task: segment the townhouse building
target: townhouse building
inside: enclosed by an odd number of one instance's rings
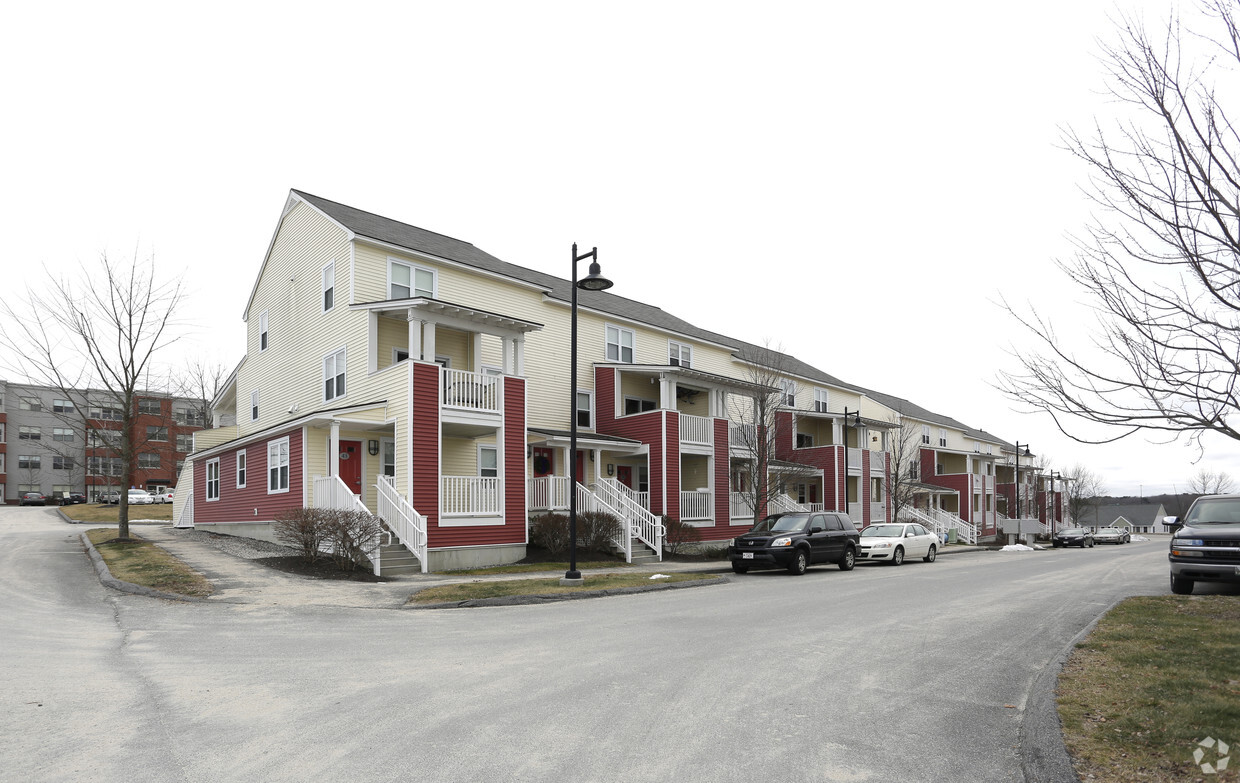
[[[636,546],[661,551],[664,518],[694,526],[704,542],[725,542],[771,511],[844,509],[861,525],[890,519],[891,438],[903,415],[891,398],[850,385],[788,355],[696,327],[656,307],[602,291],[579,291],[577,396],[569,400],[571,281],[507,263],[465,242],[296,190],[290,192],[242,312],[248,335],[245,355],[211,409],[215,427],[199,433],[176,498],[176,523],[270,540],[271,522],[289,509],[310,506],[364,509],[379,516],[427,570],[516,561],[525,554],[529,516],[565,509],[576,492],[579,508],[613,512],[631,533],[616,544],[629,557]],[[931,448],[928,471],[942,486],[941,505],[959,510],[956,520],[994,521],[996,438],[956,424],[951,443]],[[755,468],[780,491],[757,499],[752,492]],[[772,439],[766,460],[754,451],[757,433]],[[578,426],[577,451],[570,454],[570,427]],[[759,416],[773,397],[775,411]]]
[[[99,390],[67,390],[44,386],[0,381],[0,486],[6,503],[17,503],[22,493],[35,490],[49,496],[56,492],[85,494],[92,502],[106,492],[119,487],[124,467],[116,445],[123,414],[110,393]],[[186,456],[193,450],[192,437],[205,423],[200,403],[153,392],[143,392],[134,401],[134,485],[157,493],[176,486],[176,478]],[[11,432],[14,449],[9,454],[7,438]]]

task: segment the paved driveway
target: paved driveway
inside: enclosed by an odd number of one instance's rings
[[[741,781],[1051,781],[1072,779],[1055,757],[1057,730],[1045,720],[1055,664],[1077,633],[1120,596],[1166,593],[1165,540],[1104,549],[967,555],[893,568],[814,568],[805,577],[756,572],[719,587],[533,606],[414,612],[296,601],[182,603],[121,594],[100,586],[75,540],[79,527],[60,524],[52,510],[0,508],[0,699],[0,726],[7,740],[0,752],[0,780],[187,781],[424,780]]]

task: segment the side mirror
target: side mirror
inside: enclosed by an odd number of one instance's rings
[[[1165,516],[1162,521],[1165,527],[1166,527],[1172,532],[1174,532],[1183,526],[1183,523],[1180,521],[1178,516]]]
[[[820,533],[825,532],[825,528],[821,526],[814,526],[810,529],[811,534],[816,533]]]

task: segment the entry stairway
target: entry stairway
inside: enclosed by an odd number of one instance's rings
[[[633,491],[613,478],[602,479],[588,487],[563,476],[548,476],[529,479],[527,496],[530,500],[529,511],[543,511],[566,512],[569,506],[569,491],[576,491],[576,511],[608,513],[621,521],[620,535],[613,541],[617,554],[622,553],[628,563],[649,563],[662,561],[662,544],[666,531],[659,518],[641,505]]]
[[[978,536],[978,531],[976,526],[956,515],[939,509],[931,508],[927,512],[907,505],[900,511],[901,521],[915,521],[920,523],[942,537],[949,537],[952,530],[956,530],[956,540],[973,545],[977,544]]]

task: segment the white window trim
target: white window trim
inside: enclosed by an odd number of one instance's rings
[[[604,352],[604,361],[611,363],[625,363],[632,364],[636,362],[636,335],[634,330],[617,324],[605,323],[604,332],[605,347]],[[616,360],[607,356],[607,348],[612,344],[608,338],[608,332],[613,329],[617,331],[617,352]],[[623,357],[623,335],[627,332],[631,337],[631,358],[626,362]]]
[[[796,381],[791,379],[781,379],[781,397],[780,402],[783,406],[796,408],[797,385]]]
[[[335,269],[335,262],[334,260],[323,266],[321,273],[321,287],[320,304],[322,313],[326,313],[334,309],[335,303],[336,274]],[[326,295],[329,289],[332,291],[332,306],[326,306]],[[332,282],[331,286],[327,286],[327,277],[330,270]]]
[[[408,349],[403,347],[394,347],[392,349],[392,365],[398,364],[402,361],[407,361],[410,357],[410,353]],[[405,359],[400,359],[398,354],[405,353]]]
[[[817,388],[815,390],[815,411],[824,413],[829,411],[829,391],[825,389]]]
[[[947,447],[947,431],[944,429],[939,429],[939,445],[942,449]]]
[[[692,346],[682,342],[669,339],[668,344],[668,364],[692,369],[693,359],[693,355]]]
[[[589,425],[583,425],[578,422],[578,427],[586,427],[594,430],[596,422],[595,413],[594,391],[591,389],[577,389],[577,395],[586,395],[588,398],[588,409],[590,421]],[[581,410],[577,400],[574,400],[573,414],[575,419]]]
[[[394,478],[397,461],[395,445],[395,439],[390,437],[380,437],[380,444],[379,467],[379,475],[386,475],[387,461],[386,463],[387,445],[392,443],[392,447],[393,460],[392,465]]]
[[[481,365],[480,370],[483,375],[503,376],[503,371],[502,367],[489,365]]]
[[[434,358],[435,363],[439,364],[446,369],[452,369],[451,357],[442,355],[436,355]]]
[[[387,260],[387,281],[385,291],[387,300],[393,299],[392,294],[393,277],[392,272],[394,264],[410,267],[410,289],[409,298],[418,298],[424,295],[417,294],[416,283],[416,271],[420,270],[430,273],[432,277],[432,286],[430,298],[438,299],[438,270],[408,261],[389,256]]]
[[[265,472],[267,480],[267,494],[281,494],[290,492],[291,482],[291,452],[289,436],[270,441],[267,445],[267,462],[265,468]],[[271,472],[273,464],[272,458],[273,448],[278,455],[280,444],[283,444],[286,453],[288,462],[283,466],[287,468],[287,487],[272,489]]]
[[[269,330],[269,310],[262,310],[259,315],[259,347],[260,353],[264,352],[270,347]]]
[[[250,410],[251,414],[250,421],[257,421],[259,417],[259,390],[252,390],[250,398]]]
[[[321,362],[321,373],[320,386],[322,393],[322,400],[325,402],[338,400],[346,396],[348,390],[347,369],[347,346],[342,346],[337,349],[323,356]],[[333,367],[337,370],[331,377],[340,379],[340,383],[333,382],[333,389],[336,393],[331,397],[327,397],[326,382],[328,380],[327,369],[328,360],[333,360]],[[337,391],[340,385],[344,386],[345,392]],[[344,371],[339,371],[341,363],[344,367]],[[337,356],[341,357],[339,362],[335,362]]]
[[[930,429],[929,425],[922,425],[922,445],[930,445]]]
[[[246,488],[248,479],[248,461],[246,457],[246,449],[241,449],[236,452],[235,473],[235,487],[238,489]]]
[[[206,502],[215,502],[220,500],[221,493],[220,466],[220,458],[214,458],[206,462],[205,475],[205,485],[204,489]],[[213,498],[211,494],[212,485],[211,474],[213,465],[215,469],[215,488],[216,492]]]
[[[623,416],[638,415],[659,409],[659,401],[646,398],[624,395],[619,415]],[[625,411],[629,400],[640,402],[652,402],[653,406],[649,411],[645,410],[640,410],[636,413],[630,414]]]
[[[500,458],[500,447],[496,444],[478,444],[477,451],[477,471],[479,477],[483,477],[482,472],[483,466],[482,455],[484,451],[490,450],[496,452],[496,474],[495,478],[502,477],[502,468]]]

